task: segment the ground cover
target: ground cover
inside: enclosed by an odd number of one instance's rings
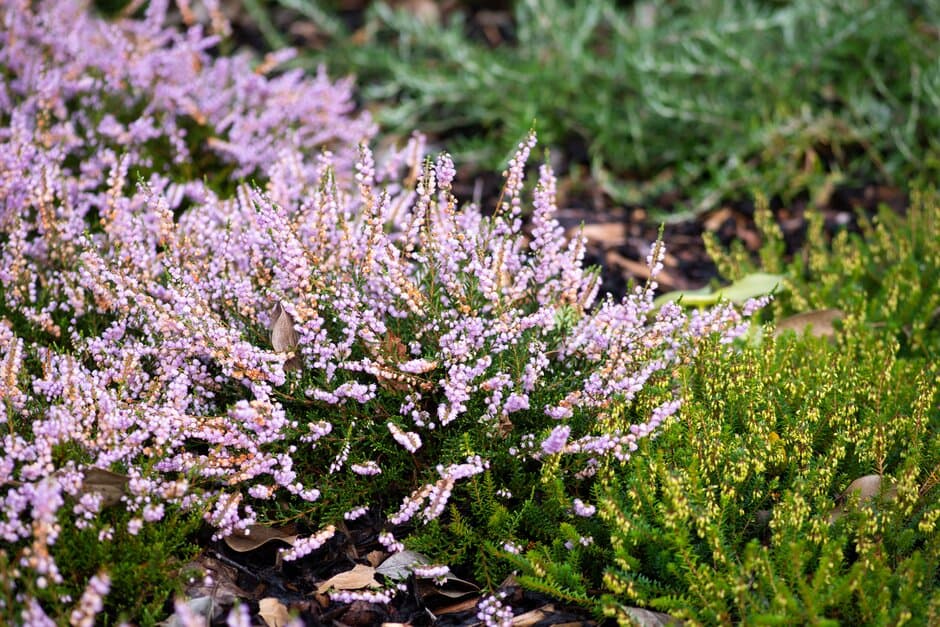
[[[312,3],[254,0],[245,4],[242,33],[257,44],[279,47],[288,42],[305,50],[300,62],[309,69],[321,63],[357,75],[362,96],[385,127],[405,134],[418,127],[442,139],[464,168],[477,163],[485,172],[498,168],[535,119],[542,140],[560,149],[559,173],[570,170],[621,203],[638,204],[674,218],[698,214],[759,193],[791,202],[802,195],[823,200],[836,188],[873,184],[900,186],[936,179],[938,159],[936,110],[940,107],[939,75],[934,60],[940,53],[937,7],[932,3],[786,1],[782,2],[568,2],[548,0],[488,3],[342,0]]]
[[[2,240],[0,312],[3,453],[0,469],[0,615],[10,624],[151,624],[170,617],[171,624],[476,623],[587,621],[791,622],[931,623],[938,614],[938,395],[940,216],[934,194],[917,195],[905,220],[886,209],[873,218],[862,211],[859,236],[843,230],[830,241],[822,214],[810,212],[807,242],[795,256],[765,203],[757,202],[758,254],[707,242],[733,302],[690,292],[684,302],[716,301],[701,308],[654,300],[658,278],[668,271],[668,242],[645,244],[646,278],[605,299],[599,271],[584,263],[589,239],[559,222],[559,180],[526,134],[515,147],[498,194],[475,205],[458,195],[458,164],[417,135],[387,148],[368,114],[356,112],[351,83],[279,69],[291,56],[283,51],[261,59],[221,54],[228,35],[222,14],[178,14],[154,2],[131,15],[105,19],[81,2],[2,5]],[[801,334],[808,319],[823,338]],[[749,327],[752,314],[770,325]]]

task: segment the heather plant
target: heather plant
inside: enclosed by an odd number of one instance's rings
[[[912,202],[904,216],[884,206],[873,216],[858,214],[860,233],[842,229],[831,238],[826,235],[823,213],[812,210],[808,211],[805,244],[799,253],[788,257],[782,235],[764,199],[759,198],[755,220],[764,240],[758,258],[753,258],[739,243],[724,251],[711,234],[705,234],[706,246],[723,276],[735,280],[757,270],[781,274],[783,286],[772,308],[777,319],[796,313],[834,309],[862,320],[896,338],[904,355],[936,359],[940,353],[940,292],[936,288],[940,278],[940,206],[935,188],[912,193]]]
[[[682,388],[687,392],[681,416],[632,459],[626,472],[608,472],[600,482],[599,512],[609,529],[613,555],[603,577],[602,613],[627,622],[631,605],[653,608],[698,624],[786,621],[807,624],[829,622],[867,624],[894,623],[933,624],[940,611],[937,481],[939,469],[937,364],[898,360],[898,344],[858,325],[848,329],[836,348],[817,338],[771,340],[736,355],[697,361],[687,372]],[[861,498],[845,488],[861,476],[878,476],[882,488]],[[837,507],[835,498],[842,493],[844,502]]]
[[[682,409],[625,464],[600,467],[594,489],[599,525],[593,537],[610,539],[590,568],[560,540],[507,557],[521,570],[521,583],[629,624],[638,619],[638,607],[660,611],[696,624],[749,622],[933,624],[940,610],[937,532],[940,404],[936,350],[937,206],[933,193],[917,193],[905,219],[884,208],[873,220],[861,217],[861,234],[839,233],[828,242],[820,214],[812,213],[805,249],[791,261],[765,202],[758,202],[757,221],[766,239],[756,261],[740,246],[724,252],[711,240],[709,245],[723,274],[738,280],[757,269],[780,274],[784,282],[768,312],[780,319],[795,312],[840,311],[841,320],[819,335],[763,330],[732,352],[703,349],[679,371]]]
[[[89,11],[87,2],[5,3],[0,8],[4,20],[0,61],[4,70],[0,94],[4,171],[22,175],[3,180],[1,226],[26,241],[10,245],[33,264],[59,260],[67,267],[79,239],[89,230],[100,246],[122,238],[160,241],[144,195],[134,192],[141,181],[149,193],[165,195],[166,210],[175,218],[190,204],[215,195],[228,198],[246,176],[262,185],[271,164],[292,154],[326,151],[334,153],[333,165],[339,176],[349,176],[359,141],[371,138],[376,130],[367,115],[352,115],[351,83],[331,83],[322,71],[312,80],[295,71],[265,77],[291,54],[286,50],[255,65],[247,56],[221,57],[210,55],[220,39],[197,23],[182,33],[168,26],[167,1],[149,3],[141,19],[104,20]],[[20,212],[24,202],[35,207],[34,212]],[[30,242],[33,231],[45,236]],[[307,175],[316,176],[312,160]]]
[[[624,460],[679,407],[671,384],[674,368],[713,335],[728,343],[746,330],[746,317],[763,302],[687,313],[675,305],[653,308],[654,279],[619,299],[596,300],[598,273],[583,266],[584,238],[566,238],[556,219],[555,176],[543,165],[530,196],[524,178],[535,135],[522,142],[506,170],[504,192],[495,208],[461,205],[451,189],[456,170],[449,156],[425,157],[422,137],[376,159],[365,141],[373,128],[366,118],[346,115],[348,89],[289,73],[267,80],[244,61],[210,57],[199,24],[182,35],[164,25],[166,5],[153,2],[142,19],[101,20],[71,2],[3,7],[3,198],[0,304],[2,435],[0,518],[2,581],[0,613],[7,622],[154,620],[179,581],[173,578],[193,549],[192,532],[200,519],[216,539],[249,532],[252,525],[292,522],[302,536],[279,556],[283,563],[306,558],[354,519],[368,513],[386,522],[378,539],[393,553],[425,529],[467,521],[482,534],[462,549],[454,568],[470,566],[485,545],[540,542],[549,532],[480,520],[487,509],[537,511],[569,526],[593,507],[587,500],[596,470],[609,458]],[[397,588],[359,593],[333,592],[333,601],[388,600]],[[664,247],[658,242],[648,254],[652,276],[660,270]],[[445,542],[427,548],[440,561],[451,554]],[[150,129],[139,136],[120,126],[137,122]],[[194,157],[203,149],[215,155],[207,162]]]

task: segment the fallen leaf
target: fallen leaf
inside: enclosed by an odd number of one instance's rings
[[[742,303],[752,298],[766,295],[781,287],[784,276],[765,273],[752,273],[729,285],[712,292],[709,288],[694,290],[682,290],[670,292],[657,297],[654,302],[657,307],[667,302],[680,301],[685,306],[707,306],[715,304],[724,299],[736,303]]]
[[[871,474],[859,478],[851,482],[846,490],[836,499],[837,503],[836,507],[830,512],[829,520],[832,524],[844,515],[847,501],[854,493],[858,493],[858,500],[860,504],[868,502],[881,495],[882,477],[876,474]],[[897,488],[893,485],[884,490],[883,498],[888,501],[896,499],[897,494]]]
[[[605,260],[608,266],[618,268],[624,271],[628,275],[645,280],[650,277],[650,268],[646,263],[632,260],[615,251],[607,251],[605,254]]]
[[[404,550],[393,554],[374,570],[375,572],[396,581],[408,578],[412,573],[414,566],[423,565],[427,565],[431,563],[430,559],[426,556],[418,552],[410,550]]]
[[[370,566],[377,567],[383,562],[387,553],[383,551],[377,550],[373,550],[368,553],[365,557]]]
[[[370,566],[361,564],[357,564],[354,568],[348,571],[338,574],[323,582],[317,587],[317,592],[322,594],[330,589],[343,590],[356,590],[371,587],[381,587],[381,584],[375,580],[376,569]]]
[[[275,528],[262,525],[251,525],[246,528],[247,533],[235,533],[226,537],[224,541],[229,548],[237,552],[246,552],[254,550],[271,541],[280,541],[293,546],[299,536],[291,535]]]
[[[117,504],[125,493],[129,480],[128,476],[95,467],[86,470],[82,483],[81,492],[85,494],[97,493],[102,496],[102,506],[106,507]]]
[[[646,280],[650,278],[651,274],[650,268],[645,262],[635,261],[624,256],[614,250],[610,250],[605,253],[605,263],[610,267],[622,270],[626,277],[642,280]],[[684,283],[684,280],[676,276],[670,271],[668,267],[664,267],[658,274],[656,279],[658,284],[665,288],[675,288]]]
[[[705,230],[713,232],[717,231],[730,219],[734,219],[734,213],[729,207],[722,207],[706,217],[702,223]]]
[[[665,613],[652,611],[643,608],[633,607],[625,607],[625,611],[635,623],[638,627],[658,627],[682,625],[683,621]]]
[[[834,322],[843,318],[845,313],[838,309],[823,309],[794,315],[786,318],[777,323],[774,335],[778,337],[787,331],[791,330],[801,335],[808,329],[814,337],[833,337],[835,333]]]
[[[437,3],[432,0],[398,0],[392,3],[396,8],[404,10],[412,14],[415,19],[427,25],[439,23],[441,15],[441,10]]]
[[[258,614],[268,627],[285,627],[291,619],[286,606],[277,599],[272,597],[259,600],[259,610]]]
[[[379,605],[363,600],[356,600],[351,603],[348,608],[342,615],[341,619],[334,622],[333,625],[341,625],[351,627],[373,627],[382,622],[388,616],[388,612]]]
[[[298,346],[299,337],[294,327],[294,319],[283,307],[279,301],[273,309],[270,333],[271,344],[276,352],[290,352]],[[285,364],[285,371],[299,370],[301,366],[300,358],[296,355],[289,358]]]
[[[459,599],[471,594],[477,594],[480,588],[471,582],[457,578],[451,575],[445,575],[445,582],[442,584],[433,583],[429,580],[420,578],[417,582],[417,591],[419,596],[423,602],[428,602],[430,598],[439,597],[445,597],[451,599]]]

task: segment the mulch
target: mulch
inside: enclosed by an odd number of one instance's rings
[[[210,541],[208,535],[200,539],[204,549],[195,560],[184,568],[184,572],[202,572],[210,578],[196,577],[185,590],[188,599],[211,599],[216,610],[210,622],[213,627],[225,625],[228,611],[236,602],[246,604],[257,625],[267,624],[259,617],[265,600],[273,599],[309,626],[350,627],[387,626],[440,627],[468,627],[482,624],[477,617],[479,603],[486,592],[468,580],[458,579],[439,586],[428,580],[420,580],[412,576],[404,581],[404,589],[388,604],[355,601],[351,603],[331,602],[328,594],[319,592],[323,582],[335,575],[348,572],[358,564],[379,565],[389,556],[377,539],[382,526],[378,518],[367,518],[350,524],[311,556],[289,563],[280,560],[277,552],[288,545],[281,542],[268,542],[250,551],[235,551],[226,541]],[[504,603],[514,608],[514,627],[587,627],[599,624],[582,609],[569,607],[544,595],[525,590],[510,577],[499,586],[498,591],[505,594]]]

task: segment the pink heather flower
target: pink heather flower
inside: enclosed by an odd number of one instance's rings
[[[767,295],[757,298],[752,298],[747,300],[742,307],[741,315],[745,317],[751,317],[755,313],[769,304],[773,299],[773,295]]]
[[[47,615],[36,599],[29,598],[21,614],[23,621],[23,625],[42,627],[55,627],[56,623]]]
[[[574,511],[578,516],[585,517],[590,517],[594,515],[596,511],[596,507],[595,506],[583,503],[580,499],[575,498],[573,501],[573,505]]]
[[[339,471],[344,465],[350,452],[350,445],[348,441],[334,459],[328,469],[328,473],[332,474]]]
[[[227,615],[226,622],[227,627],[252,627],[252,621],[247,604],[245,603],[237,602]]]
[[[488,461],[484,460],[477,455],[467,457],[465,464],[453,464],[446,467],[442,465],[438,465],[436,469],[439,475],[443,478],[455,481],[482,473],[491,466]]]
[[[450,572],[450,568],[445,565],[424,565],[420,566],[416,566],[413,571],[416,576],[421,578],[436,579],[444,579]]]
[[[206,623],[206,618],[192,609],[188,603],[178,597],[174,602],[174,613],[171,618],[181,627],[204,627]]]
[[[571,428],[565,424],[554,428],[551,434],[541,444],[542,451],[547,454],[553,454],[561,452],[564,448],[570,434]]]
[[[397,587],[383,590],[343,590],[331,591],[328,593],[331,601],[341,603],[352,603],[356,601],[364,601],[369,603],[386,604],[390,603],[398,592]]]
[[[102,611],[104,606],[103,599],[108,593],[110,589],[110,577],[105,573],[100,573],[91,577],[77,607],[70,614],[70,625],[85,627],[92,627],[95,623],[95,616]]]
[[[164,515],[164,506],[161,502],[160,504],[148,504],[143,508],[142,512],[144,520],[148,522],[155,522],[161,520]]]
[[[253,498],[261,500],[267,500],[273,497],[275,490],[275,486],[268,486],[260,484],[254,484],[248,488],[248,494]]]
[[[149,2],[145,18],[102,20],[80,0],[44,1],[0,8],[0,59],[10,79],[0,91],[0,198],[2,306],[70,351],[29,344],[0,319],[0,393],[18,418],[0,457],[0,538],[14,546],[54,545],[67,496],[74,501],[75,524],[92,524],[102,506],[98,496],[82,492],[83,473],[72,466],[56,467],[60,447],[79,446],[99,468],[126,467],[130,533],[164,518],[167,503],[202,512],[218,538],[242,531],[257,518],[246,498],[316,501],[325,475],[343,469],[348,459],[381,459],[389,442],[374,442],[344,414],[356,405],[399,395],[399,417],[412,431],[388,422],[390,437],[406,451],[452,450],[441,441],[472,417],[490,429],[505,415],[522,412],[559,381],[574,381],[558,402],[527,418],[544,422],[594,414],[613,398],[629,400],[713,332],[728,342],[746,330],[746,317],[767,300],[744,304],[744,316],[730,305],[688,314],[671,304],[654,312],[652,286],[594,304],[600,282],[584,267],[585,237],[566,238],[557,218],[557,182],[549,166],[540,167],[527,239],[522,228],[526,165],[536,137],[524,139],[506,169],[506,193],[494,216],[462,203],[451,194],[456,170],[447,154],[428,162],[423,137],[414,135],[403,148],[374,156],[367,145],[376,130],[368,116],[353,114],[352,85],[294,71],[266,74],[292,53],[274,53],[255,71],[249,58],[215,56],[218,38],[199,26],[177,31],[166,2]],[[589,458],[575,477],[588,478],[606,458],[624,459],[679,408],[676,400],[654,409],[648,421],[613,433],[590,432],[573,442],[566,424],[540,443],[533,433],[516,434],[512,455],[531,458],[560,452]],[[422,478],[389,519],[395,525],[443,514],[457,482],[484,472],[489,463],[475,455],[461,463],[453,457],[421,462],[440,476]],[[180,165],[192,166],[192,123],[212,133],[200,146],[232,172],[216,192],[196,170],[193,180],[181,180]],[[280,403],[300,380],[311,381],[306,400],[318,413],[331,403],[343,429],[339,442],[330,422],[301,423]],[[62,580],[50,555],[32,555],[28,575],[38,588]],[[328,539],[326,529],[287,551],[292,560],[308,554]],[[94,316],[112,322],[87,338],[80,321]],[[272,326],[285,316],[292,332],[275,347]],[[664,251],[657,243],[648,259],[653,275],[661,268]],[[368,476],[380,470],[376,461],[351,465],[352,472]],[[169,160],[151,158],[152,145],[168,146]],[[382,542],[395,551],[404,547],[388,532]],[[103,525],[98,539],[112,542],[115,530]],[[262,181],[263,190],[238,183],[247,177]],[[37,363],[43,371],[30,381],[25,371]],[[345,514],[351,520],[367,511],[359,507]],[[173,479],[194,472],[193,484]]]
[[[425,359],[415,359],[399,364],[398,367],[401,371],[412,374],[423,374],[434,370],[437,366],[437,362]]]
[[[558,406],[560,407],[553,407],[545,409],[545,414],[552,418],[556,420],[560,420],[570,418],[573,414],[572,410],[568,407]]]
[[[521,547],[517,544],[513,542],[506,541],[502,546],[503,550],[509,553],[517,555],[521,553]]]
[[[353,521],[359,518],[364,515],[368,512],[368,507],[362,506],[345,512],[343,516],[345,520],[349,521]]]
[[[422,443],[420,436],[416,433],[412,432],[403,432],[398,426],[393,423],[389,422],[387,426],[396,442],[397,442],[409,452],[414,453],[421,447]]]
[[[392,533],[387,531],[379,532],[378,541],[391,553],[397,553],[404,550],[404,546],[401,542],[397,541]]]
[[[478,609],[477,618],[487,627],[508,627],[512,625],[513,615],[512,609],[502,603],[506,595],[503,591],[492,595],[486,596],[478,603],[477,608]]]
[[[586,547],[594,543],[593,537],[589,536],[580,536],[578,539],[578,543],[582,546]],[[576,545],[571,541],[569,540],[564,543],[565,548],[570,551],[574,549]]]
[[[514,394],[516,393],[510,395],[507,399],[503,409],[507,414],[522,410],[526,410],[529,409],[529,400],[527,396],[522,394]]]
[[[293,561],[299,559],[308,555],[322,546],[335,535],[335,526],[329,525],[315,535],[309,537],[295,539],[293,546],[289,549],[282,549],[279,554],[284,561]]]
[[[446,153],[439,156],[435,165],[435,172],[438,185],[442,190],[450,190],[452,182],[456,174],[456,169],[450,156]]]
[[[382,471],[378,464],[372,461],[368,461],[361,464],[353,464],[349,467],[355,474],[366,476],[381,474]]]
[[[127,530],[130,535],[136,536],[139,532],[143,526],[143,520],[139,518],[132,518],[127,525]]]
[[[429,522],[442,514],[448,502],[456,481],[448,476],[432,484],[428,496],[428,506],[422,513],[422,517],[425,522]]]

